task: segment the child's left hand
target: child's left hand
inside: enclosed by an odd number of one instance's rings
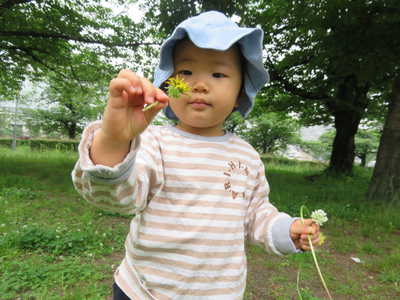
[[[319,239],[320,234],[319,225],[315,223],[312,219],[304,219],[304,224],[300,219],[296,219],[291,225],[290,230],[290,236],[297,249],[301,249],[305,251],[311,250],[310,249],[309,241],[307,236],[310,235],[313,246],[319,245],[320,237]]]

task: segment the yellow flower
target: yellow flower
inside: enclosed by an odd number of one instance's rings
[[[325,235],[321,232],[320,231],[319,240],[319,246],[320,246],[324,243],[326,239],[326,235]]]
[[[165,82],[168,84],[167,88],[168,92],[168,96],[172,98],[178,98],[183,94],[187,93],[191,91],[191,87],[181,78],[177,75],[176,77],[171,77]],[[142,111],[146,111],[158,105],[158,101],[146,106],[142,109]]]
[[[179,98],[181,95],[191,91],[191,89],[189,85],[178,75],[175,77],[170,77],[166,82],[168,85],[167,90],[168,88],[168,95],[173,98]]]

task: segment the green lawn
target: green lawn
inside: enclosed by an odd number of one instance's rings
[[[130,219],[126,217],[101,211],[87,204],[73,189],[69,175],[77,158],[75,153],[51,151],[47,152],[35,152],[22,148],[15,152],[0,147],[0,203],[2,207],[0,217],[0,299],[107,299],[110,295],[113,272],[123,256],[123,244]],[[330,178],[313,176],[320,173],[324,166],[316,164],[295,162],[286,160],[266,159],[267,174],[271,187],[271,201],[282,210],[292,215],[298,215],[300,206],[304,204],[311,210],[320,208],[328,212],[330,218],[324,229],[327,240],[317,253],[323,273],[334,299],[400,299],[400,208],[368,204],[363,201],[371,170],[356,169],[356,176],[334,180]],[[300,267],[300,283],[303,299],[326,299],[309,253],[280,257],[267,254],[260,248],[248,244],[248,261],[249,265],[248,284],[245,300],[282,299],[297,299],[296,281],[297,273]],[[359,258],[361,263],[354,262],[351,257]]]

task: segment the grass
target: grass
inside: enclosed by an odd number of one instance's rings
[[[74,190],[71,183],[70,174],[77,157],[75,153],[53,151],[45,152],[32,152],[23,148],[15,152],[2,148],[0,156],[0,202],[2,209],[0,216],[0,299],[105,299],[109,295],[112,282],[112,275],[122,256],[123,244],[128,228],[129,218],[103,212],[87,204]]]
[[[328,213],[330,219],[322,229],[327,236],[324,246],[318,249],[317,255],[323,273],[334,299],[400,299],[399,243],[400,239],[400,207],[388,207],[379,203],[367,203],[364,199],[372,171],[371,169],[355,168],[355,176],[336,179],[318,174],[322,173],[324,166],[314,163],[276,159],[266,159],[266,172],[271,188],[270,200],[282,210],[294,216],[298,216],[301,205],[305,204],[310,210],[323,209]],[[249,245],[249,265],[248,288],[244,299],[297,299],[295,282],[298,269],[301,268],[301,279],[300,283],[303,299],[327,299],[312,261],[311,253],[305,253],[284,257],[264,256],[257,247]],[[360,258],[361,263],[353,262],[352,257]]]
[[[70,178],[70,173],[77,158],[75,153],[53,151],[43,152],[32,152],[25,148],[20,148],[15,152],[1,147],[0,152],[0,203],[2,208],[0,218],[0,299],[107,299],[111,293],[112,275],[123,255],[123,245],[130,218],[101,211],[87,204],[73,189]],[[321,268],[334,299],[400,299],[400,217],[400,208],[368,203],[363,200],[371,173],[369,169],[356,169],[354,177],[335,179],[315,175],[321,173],[323,166],[315,163],[303,163],[279,159],[266,159],[266,171],[271,187],[270,200],[283,211],[295,216],[299,215],[300,206],[304,204],[311,210],[319,208],[326,210],[330,218],[323,228],[328,240],[317,253]],[[297,269],[301,268],[301,279],[300,283],[303,299],[326,299],[320,282],[309,253],[280,257],[267,254],[257,246],[247,245],[249,273],[245,300],[284,299],[297,299],[296,284]],[[358,257],[362,263],[354,262],[351,257]]]

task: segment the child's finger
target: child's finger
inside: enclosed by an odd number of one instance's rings
[[[300,239],[300,248],[306,251],[312,250],[311,249],[308,238],[306,239]],[[312,246],[313,245],[315,247],[319,245],[319,241],[320,241],[319,237],[315,237],[317,238],[311,239]]]
[[[312,239],[312,243],[314,246],[318,246],[320,243],[320,239],[318,235],[317,237],[316,237]]]
[[[300,239],[305,242],[309,240],[308,239],[309,237],[312,241],[318,239],[319,239],[319,234],[317,233],[312,235],[307,235],[305,234],[301,235]]]
[[[140,76],[139,76],[135,73],[132,71],[128,69],[124,69],[120,71],[118,75],[118,78],[124,78],[128,80],[131,84],[135,93],[139,95],[142,94],[142,84]]]
[[[128,93],[134,93],[135,91],[132,86],[129,80],[125,78],[115,78],[111,80],[109,86],[109,93],[111,97],[121,97],[123,93],[123,91],[126,91]]]
[[[161,89],[157,88],[156,89],[156,95],[155,97],[157,101],[161,103],[166,103],[166,105],[169,101],[169,98]]]
[[[141,78],[141,80],[143,91],[144,99],[145,103],[150,104],[151,104],[155,102],[156,92],[156,88],[145,78]]]
[[[156,115],[159,111],[168,105],[169,98],[168,97],[162,90],[158,89],[156,89],[156,95],[155,97],[156,101],[150,108],[145,110],[146,118],[148,120],[152,120]]]
[[[295,236],[295,235],[308,234],[313,234],[314,232],[314,230],[312,226],[310,225],[314,222],[310,219],[306,219],[303,221],[299,220],[294,221],[291,227],[291,234]]]
[[[317,233],[318,231],[319,233],[319,225],[315,223],[315,221],[311,219],[308,219],[304,220],[304,222],[305,227],[303,232],[301,233],[303,234],[310,234],[312,235]]]

